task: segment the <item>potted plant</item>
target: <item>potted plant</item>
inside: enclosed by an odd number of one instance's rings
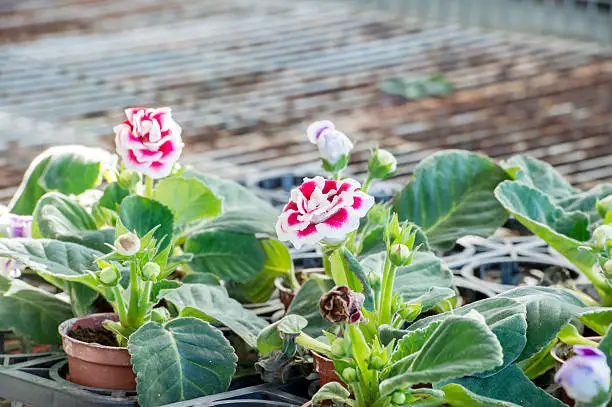
[[[107,315],[97,318],[97,324],[116,318],[114,335],[123,335],[122,343],[140,329],[165,329],[167,340],[174,340],[169,330],[175,324],[186,324],[183,318],[189,316],[230,328],[250,349],[256,345],[256,334],[269,323],[243,307],[228,294],[249,302],[267,301],[274,289],[273,282],[276,277],[291,270],[291,260],[285,245],[270,237],[277,212],[251,192],[234,182],[180,167],[176,162],[183,148],[180,128],[172,118],[169,109],[134,108],[126,110],[127,120],[115,128],[117,151],[122,160],[120,169],[106,162],[117,163],[111,153],[75,146],[50,149],[34,161],[8,208],[8,231],[0,241],[0,256],[36,272],[68,295],[70,303],[16,278],[0,277],[0,327],[6,327],[42,343],[57,343],[57,325],[71,317],[91,314],[93,301],[101,295],[112,304],[117,317]],[[192,386],[187,382],[194,378],[174,372],[174,376],[164,375],[168,366],[156,365],[160,372],[137,375],[142,405],[156,405],[198,396],[221,390],[223,386]],[[132,258],[118,258],[116,240],[129,232],[138,238],[144,249]],[[144,390],[157,374],[170,380],[180,376],[186,378],[178,387],[166,386],[155,395]],[[159,279],[147,281],[144,258],[162,261]],[[150,308],[159,302],[182,322],[168,322],[162,326],[158,314],[163,310]],[[129,298],[140,298],[137,314],[122,311],[118,290],[127,296],[122,300],[129,311]],[[109,289],[109,268],[122,274],[122,286]],[[131,362],[123,348],[121,364]],[[95,197],[85,205],[84,192]],[[127,287],[137,287],[131,297]],[[212,328],[212,337],[218,337],[216,328]],[[133,362],[135,372],[139,372],[138,362]],[[135,275],[129,267],[136,267]]]

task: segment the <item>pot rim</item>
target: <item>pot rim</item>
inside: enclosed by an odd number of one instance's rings
[[[117,314],[113,313],[95,313],[79,317],[76,317],[66,320],[59,325],[58,330],[62,340],[64,340],[75,343],[85,346],[93,348],[101,349],[107,351],[124,351],[128,349],[127,347],[116,347],[104,345],[98,343],[92,342],[86,342],[73,338],[68,335],[68,332],[77,321],[94,317],[110,319],[118,319]]]
[[[285,280],[285,276],[277,276],[274,281],[274,286],[280,291],[290,294],[296,294],[299,289],[290,288],[284,285]],[[311,274],[320,273],[320,272],[324,273],[325,269],[321,267],[312,267],[314,268],[309,268],[297,270],[292,272],[295,274],[300,273]]]

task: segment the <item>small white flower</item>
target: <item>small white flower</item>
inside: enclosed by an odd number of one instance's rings
[[[593,235],[593,239],[595,246],[601,249],[606,248],[608,240],[612,240],[612,226],[608,225],[601,225],[595,229]]]
[[[118,253],[124,256],[132,256],[139,252],[140,248],[140,241],[137,235],[131,233],[127,233],[118,237],[115,242],[115,246]]]

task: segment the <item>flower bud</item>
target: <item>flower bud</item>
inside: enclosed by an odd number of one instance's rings
[[[377,149],[374,153],[370,159],[368,163],[368,168],[370,175],[372,179],[383,179],[387,178],[393,174],[396,170],[397,166],[397,161],[393,154],[386,150],[382,149]]]
[[[125,170],[119,175],[118,179],[118,183],[122,188],[129,189],[139,183],[141,178],[139,173],[127,170]]]
[[[352,323],[361,322],[363,318],[360,310],[365,298],[363,294],[359,293],[355,293],[346,286],[338,286],[321,296],[320,303],[320,312],[324,319],[333,323],[341,323],[339,322]]]
[[[141,274],[144,281],[155,281],[161,272],[160,266],[157,263],[149,262],[142,268]]]
[[[404,405],[406,402],[406,394],[400,391],[397,391],[393,393],[391,399],[392,404],[399,405]]]
[[[358,380],[357,375],[357,370],[351,367],[346,367],[342,372],[342,379],[347,383],[352,383],[357,381]]]
[[[334,357],[338,358],[342,358],[345,354],[345,350],[346,340],[342,338],[337,338],[339,339],[334,340],[331,345],[331,352]]]
[[[340,170],[345,167],[350,153],[353,148],[353,144],[345,134],[336,130],[332,122],[325,120],[312,123],[307,130],[307,135],[310,142],[317,145],[321,157],[324,161],[325,166],[332,168],[335,170]],[[340,165],[342,159],[345,165]]]
[[[111,267],[106,268],[99,272],[97,276],[100,283],[106,286],[112,287],[119,283],[121,277],[120,273],[116,268],[111,266]]]
[[[166,308],[162,307],[157,307],[159,308],[154,308],[151,312],[151,320],[156,322],[163,323],[170,319],[171,317],[170,313],[169,312]]]
[[[604,271],[604,272],[606,275],[607,276],[612,276],[612,259],[611,259],[607,261],[606,261],[603,267]]]
[[[608,225],[602,225],[597,227],[593,233],[593,241],[595,246],[600,249],[604,249],[607,247],[608,241],[612,239],[612,226]]]
[[[596,202],[596,207],[601,218],[605,218],[608,212],[612,210],[612,195],[608,195],[608,196]]]
[[[382,370],[385,368],[385,364],[383,360],[380,356],[371,356],[370,360],[369,361],[368,368],[372,370]]]
[[[589,403],[602,394],[607,394],[610,388],[610,377],[611,371],[607,363],[606,357],[604,353],[598,349],[585,346],[576,345],[573,348],[575,355],[566,361],[563,365],[557,372],[554,379],[556,383],[560,384],[571,398],[580,403]]]
[[[412,258],[412,254],[410,250],[406,245],[402,244],[395,244],[391,246],[389,254],[391,262],[396,266],[406,266],[411,262]]]
[[[131,233],[127,233],[118,237],[115,242],[115,246],[118,253],[124,256],[132,256],[139,252],[140,248],[140,240],[137,235]]]
[[[401,318],[406,321],[411,322],[413,321],[420,315],[422,307],[420,303],[415,304],[401,304],[398,310],[398,313]]]

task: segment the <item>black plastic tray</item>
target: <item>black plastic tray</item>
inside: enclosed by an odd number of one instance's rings
[[[0,355],[0,397],[14,402],[18,402],[33,407],[137,407],[137,397],[135,392],[128,391],[96,389],[78,385],[66,380],[67,362],[65,354],[57,352],[34,354]],[[305,380],[279,386],[267,384],[252,384],[261,383],[256,375],[234,379],[228,392],[172,404],[171,407],[228,406],[257,406],[299,407],[306,402],[308,384]]]

